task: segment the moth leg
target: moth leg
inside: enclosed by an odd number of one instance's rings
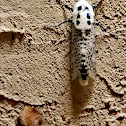
[[[72,19],[68,18],[68,19],[55,26],[52,27],[58,27],[63,24],[67,22],[72,23]]]
[[[72,7],[68,5],[63,3],[63,2],[60,1],[62,0],[56,0],[57,3],[60,4],[69,10],[73,12],[73,8]]]
[[[99,5],[101,5],[104,0],[100,0],[100,1],[96,3],[93,7],[93,10],[97,9]]]
[[[101,28],[101,30],[109,34],[110,34],[110,36],[115,38],[118,39],[118,36],[112,33],[107,31],[107,29],[102,26],[99,22],[95,22],[97,23],[94,23],[94,25],[102,27]]]
[[[56,0],[57,3],[61,5],[63,6],[61,7],[65,6],[64,7],[73,12],[73,8],[72,7],[65,4],[60,0]],[[58,27],[63,24],[67,22],[68,22],[72,23],[72,19],[70,18],[68,18],[68,19],[62,22],[56,26],[53,27]]]

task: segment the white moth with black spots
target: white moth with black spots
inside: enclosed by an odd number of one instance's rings
[[[94,24],[93,26],[94,20],[94,14],[92,6],[86,1],[84,0],[79,0],[75,5],[73,11],[73,22],[76,29],[81,30],[82,35],[77,38],[80,38],[76,40],[76,38],[73,32],[72,44],[71,46],[73,51],[71,51],[71,76],[72,80],[76,80],[74,79],[79,78],[79,81],[81,85],[86,85],[88,84],[88,80],[90,76],[93,71],[95,62],[95,51],[94,46],[95,48],[94,33]]]
[[[79,79],[80,84],[83,85],[87,85],[89,80],[94,78],[95,72],[95,49],[94,30],[94,9],[98,7],[98,6],[102,1],[102,0],[98,3],[93,6],[93,7],[85,0],[80,0],[75,4],[74,8],[71,7],[65,4],[64,4],[59,0],[56,1],[60,3],[61,3],[68,9],[71,11],[72,11],[72,18],[69,19],[65,21],[58,25],[59,26],[64,23],[67,22],[71,22],[74,24],[72,29],[72,33],[71,52],[71,78],[73,81],[77,79]],[[98,23],[95,24],[99,25],[105,32],[107,30]],[[108,32],[109,34],[114,35],[112,34]],[[81,32],[81,36],[80,34]]]

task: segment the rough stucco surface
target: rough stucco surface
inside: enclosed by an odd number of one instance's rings
[[[90,126],[94,125],[99,126],[125,126],[126,122],[126,94],[125,96],[126,88],[126,38],[125,34],[126,32],[125,25],[126,27],[125,7],[126,3],[125,0],[104,0],[102,4],[98,9],[95,17],[109,31],[118,35],[118,39],[111,37],[102,31],[99,27],[95,27],[96,49],[96,77],[94,82],[86,86],[82,86],[76,83],[72,84],[70,82],[70,55],[67,55],[70,49],[71,35],[71,24],[67,23],[57,28],[48,28],[47,26],[57,25],[68,17],[70,17],[69,11],[63,8],[53,0],[1,0],[0,3],[0,102],[0,126],[11,126],[15,125],[15,119],[19,116],[24,105],[34,105],[52,125],[71,125],[80,126],[78,125]],[[74,0],[69,1],[65,0],[66,3],[73,6],[75,2]],[[93,4],[97,1],[94,0],[90,2]]]

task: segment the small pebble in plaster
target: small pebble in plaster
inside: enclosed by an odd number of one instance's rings
[[[25,106],[23,111],[22,112],[20,116],[16,121],[16,126],[50,126],[46,120],[44,118],[41,113],[40,113],[33,107],[29,106]]]

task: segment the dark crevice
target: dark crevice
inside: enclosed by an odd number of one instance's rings
[[[1,101],[5,100],[13,106],[18,105],[16,104],[21,103],[25,105],[37,107],[40,106],[38,107],[42,107],[46,105],[47,105],[51,106],[52,104],[57,105],[57,101],[52,101],[51,103],[47,101],[47,102],[44,103],[46,104],[38,105],[30,104],[26,102],[19,100],[20,101],[16,101],[12,99],[10,99],[2,95],[0,95],[0,101],[3,102]]]
[[[110,91],[113,96],[122,98],[124,95],[122,94],[120,94],[114,91],[110,85],[108,83],[106,79],[102,77],[98,74],[97,75],[100,79],[101,80],[105,82],[103,83],[105,83],[107,87]]]

